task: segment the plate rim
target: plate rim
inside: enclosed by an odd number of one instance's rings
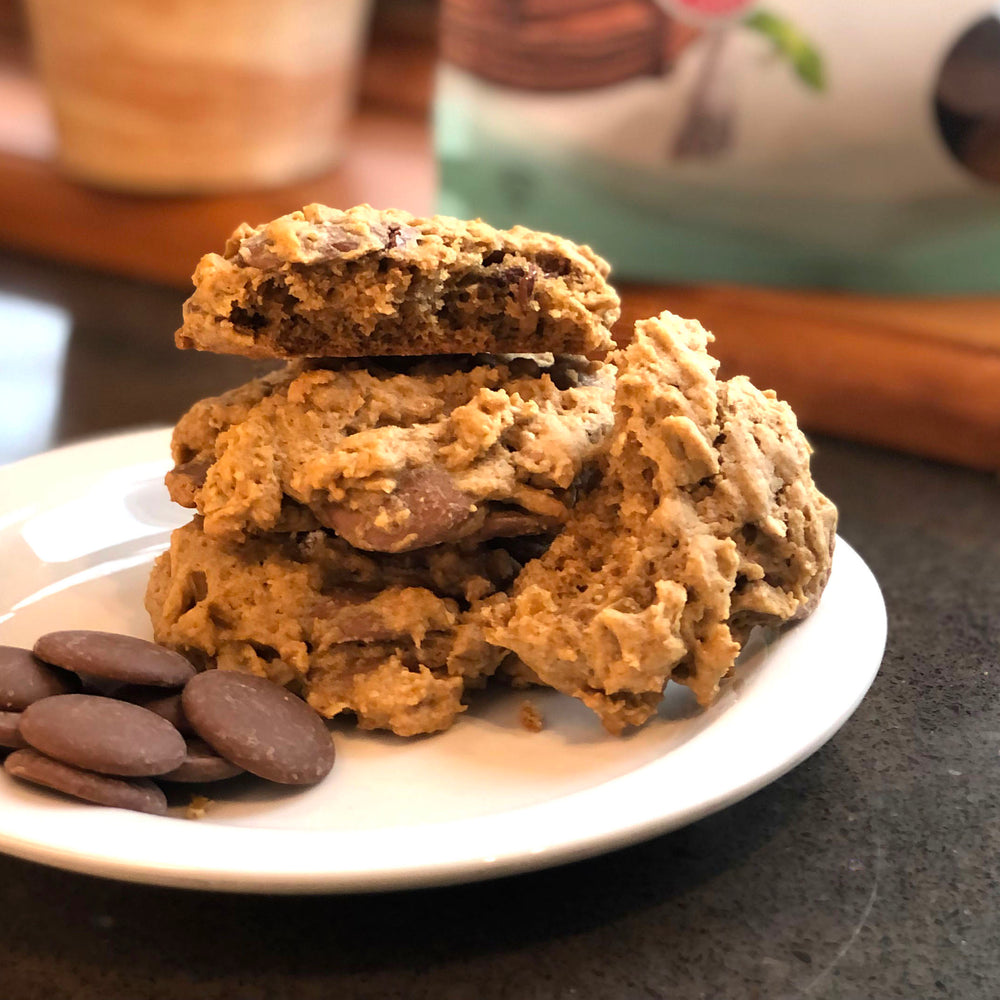
[[[867,614],[868,646],[849,650],[856,659],[848,689],[841,686],[818,727],[777,745],[756,759],[752,751],[735,766],[742,776],[723,781],[715,772],[713,791],[700,796],[689,789],[685,806],[636,811],[628,792],[647,790],[659,771],[679,770],[686,758],[712,751],[720,726],[711,723],[685,743],[616,778],[557,798],[497,814],[381,830],[309,831],[191,822],[179,823],[170,857],[141,858],[133,850],[155,829],[149,825],[177,820],[114,810],[115,849],[132,843],[132,852],[75,848],[63,838],[18,836],[0,823],[0,851],[27,860],[82,873],[149,884],[241,893],[338,893],[393,890],[476,881],[563,864],[637,843],[682,827],[745,798],[791,770],[827,742],[855,711],[876,677],[886,645],[887,619],[884,600],[873,574],[853,548],[839,536],[828,593],[850,580],[854,586],[849,598]],[[69,471],[85,481],[101,474],[154,463],[161,454],[166,467],[170,428],[155,428],[102,436],[64,446],[0,467],[0,530],[17,523],[17,516],[32,508],[32,494],[45,494],[34,482],[34,475],[68,481]],[[405,862],[394,856],[393,864],[320,867],[304,860],[330,851],[333,856],[364,845],[369,851],[390,850],[402,831],[418,831],[422,854]],[[573,836],[505,841],[501,835],[521,823],[546,825],[554,811],[585,825]],[[823,627],[832,605],[824,601],[811,618],[784,631],[773,643],[792,655]],[[80,817],[74,826],[94,838],[111,812],[101,807],[67,803]],[[433,834],[445,831],[464,843],[477,837],[491,847],[459,854],[434,843]],[[625,820],[609,820],[617,795],[625,809]],[[245,858],[285,858],[285,863],[247,865]],[[211,841],[206,864],[195,857]],[[39,810],[39,816],[60,813],[52,806]],[[289,859],[291,841],[302,851]]]

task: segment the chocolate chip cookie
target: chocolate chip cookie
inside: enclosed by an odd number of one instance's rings
[[[145,601],[157,641],[201,664],[253,673],[290,687],[326,717],[352,712],[362,728],[384,728],[405,736],[444,730],[464,708],[463,695],[466,687],[480,685],[507,653],[485,640],[476,612],[483,599],[510,585],[521,569],[514,542],[442,544],[405,554],[363,553],[328,531],[254,537],[241,542],[225,542],[208,536],[199,518],[174,532],[169,550],[156,560]]]
[[[177,423],[172,446],[176,467],[166,478],[173,500],[202,514],[205,535],[234,542],[251,535],[327,528],[358,549],[398,553],[448,542],[551,533],[562,524],[580,492],[593,477],[602,443],[612,425],[613,365],[571,357],[453,357],[297,362],[224,395],[199,402]]]
[[[788,405],[742,378],[718,381],[718,363],[706,351],[712,337],[697,323],[666,314],[636,324],[634,342],[613,358],[618,367],[614,429],[608,437],[600,484],[570,514],[564,528],[544,554],[524,567],[509,594],[495,594],[479,614],[487,640],[515,652],[527,669],[516,672],[584,700],[612,733],[646,721],[655,711],[670,678],[690,687],[702,705],[710,703],[754,624],[777,624],[805,616],[815,607],[830,572],[837,510],[815,487],[809,471],[810,450]]]
[[[254,228],[244,224],[233,233],[222,254],[212,253],[202,258],[194,274],[195,292],[184,305],[183,325],[176,335],[177,346],[257,357],[299,358],[464,353],[521,353],[592,354],[614,346],[609,331],[619,314],[619,297],[607,283],[608,265],[587,247],[521,227],[500,231],[480,221],[464,221],[442,216],[419,219],[399,210],[378,211],[365,204],[343,211],[317,204]]]

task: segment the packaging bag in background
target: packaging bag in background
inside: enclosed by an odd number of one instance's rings
[[[744,282],[902,292],[972,292],[1000,288],[1000,21],[992,8],[976,0],[767,0],[766,6],[741,0],[442,0],[442,51],[435,110],[436,145],[441,177],[440,210],[460,217],[479,216],[498,226],[521,222],[591,243],[613,262],[618,277],[645,280]]]

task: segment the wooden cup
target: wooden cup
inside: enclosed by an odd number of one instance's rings
[[[101,0],[95,3],[74,0],[28,0],[34,50],[56,116],[61,164],[73,177],[105,187],[151,193],[195,193],[273,186],[322,172],[336,162],[343,148],[344,125],[353,103],[357,65],[371,0]]]

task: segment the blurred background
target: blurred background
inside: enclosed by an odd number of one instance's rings
[[[170,422],[194,399],[244,380],[259,369],[237,358],[179,355],[171,343],[195,263],[243,221],[257,224],[316,200],[342,208],[360,202],[540,227],[588,242],[610,260],[625,303],[620,340],[635,319],[666,309],[700,318],[715,334],[725,373],[744,372],[791,401],[808,429],[984,470],[1000,470],[1000,21],[979,2],[912,3],[902,25],[896,3],[716,0],[336,0],[102,0],[0,0],[0,393],[0,462],[113,428]]]

